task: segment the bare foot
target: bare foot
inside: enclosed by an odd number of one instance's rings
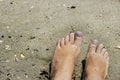
[[[62,39],[58,41],[55,51],[52,62],[51,78],[51,80],[71,80],[72,78],[72,76],[75,64],[76,59],[80,52],[80,45],[82,41],[82,34],[81,32],[77,32],[75,33],[71,33],[64,38],[62,38]]]
[[[103,44],[98,44],[98,41],[96,40],[94,40],[90,43],[88,53],[86,59],[85,75],[85,80],[105,80],[105,78],[107,74],[108,66],[109,62],[109,58],[107,50],[104,48]]]

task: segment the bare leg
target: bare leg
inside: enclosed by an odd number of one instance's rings
[[[86,59],[86,60],[85,74],[86,74],[85,76],[85,80],[105,80],[105,78],[107,74],[108,66],[109,62],[109,58],[108,53],[104,47],[103,44],[98,44],[98,41],[96,40],[92,40],[94,41],[90,42],[88,53]]]
[[[82,34],[81,32],[77,32],[74,34],[75,33],[71,33],[64,38],[62,38],[62,39],[58,41],[55,51],[52,62],[52,67],[51,76],[51,80],[70,80],[72,79],[73,69],[74,71],[75,62],[77,58],[78,54],[79,56],[80,50],[80,45],[82,41]]]

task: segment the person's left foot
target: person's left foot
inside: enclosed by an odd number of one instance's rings
[[[58,41],[55,51],[52,62],[51,76],[51,80],[71,80],[72,78],[72,76],[75,64],[76,59],[80,52],[80,45],[82,41],[82,34],[81,32],[78,32],[74,33],[70,33],[70,34],[65,37],[67,38],[62,38],[62,39]]]
[[[105,80],[105,78],[107,74],[109,63],[109,55],[107,51],[107,49],[105,49],[103,44],[99,44],[97,40],[92,40],[94,41],[90,42],[88,53],[86,59],[85,74],[85,80]]]

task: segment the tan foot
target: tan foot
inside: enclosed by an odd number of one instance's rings
[[[90,43],[88,53],[86,59],[85,75],[85,80],[105,80],[105,78],[107,74],[108,66],[109,62],[109,58],[107,50],[104,48],[103,44],[98,44],[98,41],[96,40],[94,40]]]
[[[62,38],[62,39],[58,41],[55,51],[52,62],[51,78],[51,80],[71,80],[72,78],[72,76],[75,64],[76,59],[80,52],[80,45],[82,41],[82,34],[81,32],[77,32],[75,33],[71,33],[64,38]]]

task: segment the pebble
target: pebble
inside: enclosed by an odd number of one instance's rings
[[[31,12],[31,10],[28,11]]]
[[[4,38],[4,35],[0,36],[3,38]]]
[[[10,3],[11,5],[14,4],[16,5],[17,3],[15,1],[11,1]]]
[[[63,4],[64,8],[66,5],[67,4]]]
[[[6,75],[9,76],[11,74],[9,73]]]
[[[31,36],[30,39],[35,39],[35,36]]]
[[[46,51],[49,51],[49,48],[46,48]]]
[[[100,14],[99,13],[99,17],[102,17],[104,15]]]
[[[71,6],[71,9],[75,9],[77,7],[75,6]]]
[[[30,7],[31,9],[35,7],[33,6]]]
[[[5,28],[9,29],[11,27],[8,26]]]
[[[18,79],[20,79],[19,75],[17,78]]]
[[[13,38],[10,36],[8,36],[8,38]]]
[[[15,58],[15,62],[18,62],[19,60],[16,56]]]
[[[10,4],[13,4],[13,2],[10,2]]]
[[[49,18],[50,19],[52,19],[51,15]]]
[[[35,64],[32,64],[32,66],[35,66]]]
[[[16,57],[18,55],[13,55]]]
[[[72,9],[75,9],[77,7],[75,6],[70,6],[66,8]]]
[[[30,48],[27,48],[26,51],[30,50]]]
[[[15,62],[18,62],[19,60],[17,57],[17,55],[14,55],[15,59]]]
[[[4,43],[3,42],[3,40],[0,40],[0,44]]]
[[[32,49],[36,52],[40,51],[37,49],[36,49]]]
[[[24,75],[27,80],[29,78],[26,72],[25,75]]]
[[[21,34],[20,37],[23,37]]]

